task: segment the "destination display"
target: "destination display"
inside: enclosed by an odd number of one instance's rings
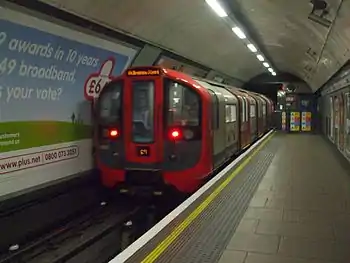
[[[160,69],[156,69],[152,68],[154,69],[133,69],[127,70],[127,76],[157,76],[161,75],[161,71]]]

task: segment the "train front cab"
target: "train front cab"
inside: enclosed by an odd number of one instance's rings
[[[123,191],[131,192],[147,190],[163,189],[164,185],[173,186],[182,192],[191,192],[197,188],[201,177],[210,172],[211,168],[211,163],[206,154],[209,146],[208,116],[208,94],[190,85],[191,79],[186,75],[173,71],[164,71],[160,68],[155,67],[146,69],[138,68],[129,69],[119,78],[106,85],[100,96],[98,104],[98,165],[102,174],[102,181],[104,185],[110,188],[117,186]]]

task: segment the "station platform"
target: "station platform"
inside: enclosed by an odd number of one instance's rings
[[[341,159],[329,143],[321,135],[301,134],[285,134],[274,132],[209,190],[127,260],[126,262],[208,263],[313,263],[350,262],[350,180],[347,161]]]

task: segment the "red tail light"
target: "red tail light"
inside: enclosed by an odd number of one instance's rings
[[[169,136],[170,134],[170,139],[175,140],[177,140],[181,138],[181,131],[178,129],[172,129],[171,131],[170,129],[170,133]]]
[[[117,129],[110,129],[109,132],[109,137],[114,138],[118,137],[119,133]]]

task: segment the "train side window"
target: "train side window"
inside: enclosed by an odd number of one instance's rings
[[[264,106],[262,102],[259,102],[257,106],[258,106],[258,115],[260,119],[263,115],[262,111],[263,111]]]
[[[199,94],[193,89],[177,82],[167,79],[165,81],[165,88],[164,92],[165,96],[165,108],[166,122],[168,126],[200,126],[201,122],[201,103]]]
[[[105,86],[105,87],[101,93],[99,99],[97,109],[98,118],[104,122],[116,122],[121,121],[122,113],[121,115],[121,110],[122,92],[123,82],[121,81],[117,81],[119,82],[111,82]]]
[[[219,107],[218,98],[215,92],[209,89],[208,88],[209,94],[210,92],[212,96],[211,96],[213,101],[212,102],[212,128],[213,130],[217,130],[219,127]]]
[[[262,113],[265,117],[266,114],[266,111],[267,105],[268,104],[264,103],[263,102]]]
[[[237,116],[236,113],[237,115],[237,110],[236,105],[231,105],[231,118],[232,116],[231,121],[234,122],[237,120]]]
[[[225,106],[226,112],[225,110],[226,114],[226,123],[230,123],[235,122],[237,118],[236,115],[236,105],[227,105]]]
[[[230,106],[232,105],[225,105],[225,119],[226,123],[232,122],[231,121],[231,108]]]
[[[256,105],[255,104],[251,104],[250,107],[250,117],[255,117],[256,115],[255,110],[256,112]]]

